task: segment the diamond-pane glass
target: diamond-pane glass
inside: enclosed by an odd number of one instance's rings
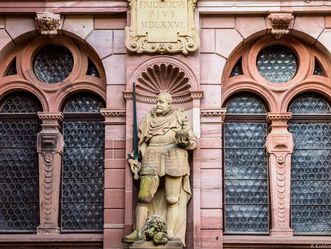
[[[330,112],[329,104],[321,96],[305,94],[296,98],[290,107],[290,111],[296,114],[306,115],[305,121],[292,121],[289,125],[289,131],[293,134],[294,144],[294,150],[292,155],[291,178],[291,209],[292,227],[295,233],[300,234],[310,233],[327,234],[331,234],[331,133],[331,123],[322,121],[318,122],[309,122],[309,114],[325,114]]]
[[[1,102],[0,107],[0,112],[3,113],[37,113],[37,112],[42,110],[41,104],[40,103],[34,96],[27,93],[25,93],[19,92],[21,93],[16,93],[11,95],[7,97]]]
[[[73,57],[71,53],[67,48],[61,46],[51,45],[53,46],[48,46],[40,50],[35,57],[34,62],[34,71],[37,77],[42,81],[46,83],[55,83],[60,82],[67,78],[72,71],[74,63]]]
[[[93,95],[82,94],[78,94],[78,95],[73,96],[67,103],[64,108],[64,112],[77,113],[83,113],[100,112],[100,109],[104,107],[104,103],[100,98]]]
[[[269,209],[267,159],[264,147],[267,131],[267,127],[266,123],[248,123],[226,122],[224,126],[224,153],[225,157],[224,164],[224,190],[225,194],[224,198],[225,220],[225,233],[267,233],[269,230]]]
[[[324,76],[325,76],[323,72],[322,67],[317,59],[315,57],[315,66],[313,74],[315,75]]]
[[[243,75],[242,64],[242,58],[240,58],[235,65],[231,72],[230,77],[241,75]]]
[[[330,113],[330,106],[328,102],[324,99],[317,95],[310,94],[307,94],[300,96],[294,100],[292,104],[290,106],[288,110],[294,114],[323,114]]]
[[[292,156],[292,178],[291,183],[292,223],[292,227],[296,233],[331,233],[331,145],[331,123],[291,123],[289,127],[290,132],[293,134],[295,146]]]
[[[235,97],[230,100],[226,107],[227,113],[239,113],[243,114],[247,113],[265,113],[266,109],[263,103],[253,95],[249,94],[244,94],[246,95],[240,95]]]
[[[103,227],[103,206],[104,201],[103,186],[104,170],[103,172],[104,160],[104,125],[102,121],[90,120],[88,114],[84,114],[84,119],[72,121],[66,120],[66,112],[63,127],[65,145],[63,158],[62,179],[61,216],[61,225],[62,231],[102,231]],[[96,106],[99,108],[104,106],[103,102],[97,103],[99,100],[93,96],[87,97],[80,95],[80,98],[74,96],[68,104],[72,107],[72,112],[86,112],[87,109],[94,113]],[[88,99],[93,108],[89,108],[86,103],[86,99]]]
[[[278,83],[290,81],[295,75],[297,70],[297,62],[296,57],[292,51],[288,48],[283,46],[276,45],[267,47],[261,51],[258,55],[256,63],[259,73],[267,80],[271,82]]]
[[[88,62],[88,66],[87,73],[85,74],[96,77],[100,77],[99,73],[95,65],[89,57]]]
[[[9,113],[0,119],[0,231],[9,232],[34,232],[39,223],[39,191],[38,168],[38,155],[36,149],[36,138],[37,134],[40,130],[40,123],[34,112],[38,110],[40,106],[38,102],[33,103],[33,98],[23,98],[19,95],[12,95],[4,100],[1,105],[1,113]],[[32,113],[31,117],[25,120],[21,119],[17,121],[7,121],[17,113]]]

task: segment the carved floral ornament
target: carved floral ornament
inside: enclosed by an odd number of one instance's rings
[[[60,27],[60,14],[56,14],[51,12],[42,12],[36,14],[35,21],[36,28],[42,36],[43,35],[49,36],[51,37],[55,36],[58,32],[58,28]]]
[[[283,35],[285,35],[289,33],[289,29],[291,21],[295,18],[294,17],[292,14],[293,13],[283,12],[279,13],[270,13],[268,17],[270,29],[272,34],[275,35],[276,39],[280,39]]]
[[[199,41],[197,29],[195,28],[194,17],[194,11],[197,0],[129,0],[129,4],[131,9],[131,26],[126,27],[126,46],[129,51],[138,53],[139,54],[144,52],[151,53],[158,53],[162,54],[167,53],[175,53],[180,52],[184,54],[194,51],[199,47]]]

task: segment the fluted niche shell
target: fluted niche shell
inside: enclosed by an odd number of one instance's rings
[[[140,76],[137,80],[137,93],[141,93],[148,96],[153,97],[157,95],[161,92],[166,92],[170,93],[174,97],[179,97],[184,96],[190,94],[190,90],[191,86],[189,83],[189,79],[184,72],[170,64],[157,64],[147,68]]]

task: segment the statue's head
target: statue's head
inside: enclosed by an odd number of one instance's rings
[[[165,92],[158,94],[157,98],[156,109],[156,114],[159,115],[164,115],[169,112],[172,108],[172,98],[170,94]]]

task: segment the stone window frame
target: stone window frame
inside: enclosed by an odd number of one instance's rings
[[[0,63],[0,101],[9,94],[16,91],[29,93],[33,95],[40,101],[43,111],[38,113],[39,118],[42,123],[43,129],[50,128],[47,132],[58,133],[55,140],[59,148],[55,148],[55,153],[62,153],[60,148],[63,141],[62,135],[59,128],[63,119],[62,107],[69,95],[81,92],[90,92],[97,95],[106,103],[106,75],[99,57],[87,44],[73,37],[59,35],[53,38],[38,36],[31,37],[24,41],[5,50],[4,49],[3,58]],[[61,234],[59,228],[48,224],[56,220],[58,223],[59,202],[52,205],[56,210],[49,219],[45,218],[41,220],[40,226],[36,228],[35,234],[26,234],[20,233],[19,237],[14,234],[0,234],[0,242],[10,245],[14,242],[27,243],[34,245],[49,243],[52,241],[52,245],[67,243],[77,246],[81,245],[83,246],[88,244],[91,248],[99,248],[102,244],[103,240],[103,236],[102,232],[96,233],[95,232],[71,233]],[[50,45],[56,45],[66,47],[71,52],[74,59],[74,65],[72,71],[68,77],[62,81],[54,84],[48,84],[39,80],[34,73],[33,66],[34,56],[40,49]],[[93,62],[98,71],[98,76],[87,75],[89,60]],[[16,66],[17,74],[6,75],[14,60]],[[46,161],[50,158],[49,154],[42,153],[38,148],[39,156],[43,156],[42,160]],[[45,165],[41,162],[41,158],[39,157],[39,167],[44,169]],[[40,217],[46,217],[46,215],[40,209]],[[54,162],[58,161],[61,165],[61,159],[54,157]],[[44,177],[44,176],[38,177],[41,185]],[[41,147],[41,141],[38,137],[37,144]],[[54,195],[58,195],[60,190],[57,189]],[[56,173],[54,179],[61,174]],[[41,199],[46,197],[40,194]]]
[[[237,94],[241,92],[251,92],[260,96],[266,101],[266,104],[269,108],[268,119],[271,125],[271,130],[277,128],[289,140],[287,144],[288,148],[284,153],[274,152],[275,160],[285,159],[286,167],[290,169],[291,162],[289,161],[291,153],[291,134],[287,133],[288,122],[291,118],[292,114],[287,112],[289,105],[294,98],[300,94],[310,92],[320,94],[331,100],[331,71],[330,62],[327,57],[328,51],[322,46],[312,44],[291,36],[285,36],[279,39],[275,39],[272,35],[266,35],[259,37],[254,41],[250,41],[238,47],[226,63],[222,78],[222,90],[221,99],[223,108],[233,94]],[[280,45],[288,47],[294,52],[297,57],[298,67],[296,75],[290,81],[279,84],[269,82],[261,76],[256,67],[256,59],[259,52],[264,48],[273,45]],[[224,244],[224,248],[228,248],[232,246],[247,245],[257,247],[262,244],[272,244],[285,245],[289,247],[294,247],[299,244],[310,244],[314,241],[331,243],[326,237],[315,235],[302,238],[293,235],[293,230],[283,228],[278,231],[274,224],[274,219],[271,219],[272,224],[269,235],[252,236],[244,235],[223,235]],[[289,210],[280,207],[278,202],[273,202],[271,208],[275,210],[275,214],[280,210],[286,213],[285,219],[288,225],[290,221]],[[236,64],[241,58],[243,75],[230,76],[233,69]],[[315,61],[320,62],[324,76],[314,74],[315,65]],[[276,136],[270,136],[267,146],[277,145]],[[277,189],[277,184],[274,180],[269,188],[271,192]],[[286,200],[288,206],[289,204],[289,198],[287,195]],[[269,151],[269,162],[272,154]],[[285,239],[279,239],[280,234]],[[287,186],[290,182],[286,182]]]

